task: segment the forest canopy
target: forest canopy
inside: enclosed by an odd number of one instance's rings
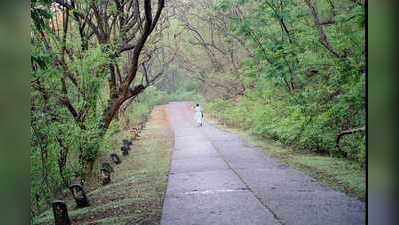
[[[202,82],[202,93],[210,101],[209,110],[216,112],[228,123],[249,129],[256,134],[274,139],[300,149],[343,156],[364,163],[365,157],[365,89],[366,73],[365,50],[365,6],[363,1],[355,1],[305,0],[301,1],[285,0],[264,0],[260,1],[242,0],[228,0],[208,1],[204,0],[197,4],[183,0],[179,5],[182,16],[178,19],[181,25],[190,35],[185,36],[187,51],[179,58],[182,62],[182,66],[189,74]]]
[[[37,204],[37,211],[41,202],[50,200],[53,194],[69,184],[74,178],[84,179],[91,172],[94,162],[102,150],[107,149],[108,136],[112,134],[109,130],[118,129],[119,121],[113,123],[121,112],[145,90],[156,82],[163,73],[164,69],[172,60],[174,56],[170,49],[171,42],[162,35],[167,23],[167,16],[161,16],[165,4],[164,0],[154,1],[147,0],[141,1],[95,1],[33,0],[31,4],[31,63],[32,67],[31,86],[32,177],[32,198]]]

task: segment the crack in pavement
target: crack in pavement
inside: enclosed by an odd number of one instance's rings
[[[193,125],[194,116],[187,103],[170,103],[168,106],[175,135],[175,146],[173,153],[167,191],[162,214],[161,225],[305,225],[358,225],[365,224],[365,204],[322,185],[303,173],[280,163],[276,160],[266,155],[257,148],[249,145],[238,136],[222,130],[207,124],[200,128]]]
[[[265,210],[268,210],[281,225],[285,225],[285,224],[278,216],[268,205],[261,201],[261,199],[257,196],[246,182],[240,175],[231,165],[231,163],[226,160],[223,156],[218,147],[216,146],[215,145],[213,141],[210,141],[213,146],[218,152],[220,156],[225,162],[228,166],[230,170],[232,170],[239,179],[246,185],[246,189],[250,191],[259,202],[259,203],[265,207]],[[209,139],[210,139],[208,135],[207,134],[203,134]],[[204,133],[202,129],[201,131],[203,133]]]

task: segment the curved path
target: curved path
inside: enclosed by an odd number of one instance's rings
[[[164,203],[161,225],[305,225],[358,225],[365,224],[365,207],[363,203],[322,185],[310,177],[294,169],[288,167],[269,157],[259,150],[247,144],[236,135],[216,128],[208,124],[201,128],[195,127],[193,123],[194,114],[188,103],[178,102],[169,104],[168,108],[172,126],[175,133],[175,147],[173,152],[171,168],[166,196]]]

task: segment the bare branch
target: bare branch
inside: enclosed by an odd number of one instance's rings
[[[359,128],[351,128],[343,131],[337,135],[336,140],[336,147],[338,150],[342,150],[340,148],[340,140],[343,136],[359,132],[364,131],[365,131],[365,127],[361,127]]]

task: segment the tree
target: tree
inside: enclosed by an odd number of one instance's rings
[[[67,185],[74,176],[83,176],[89,172],[113,120],[115,119],[122,105],[129,102],[158,80],[164,72],[164,67],[173,60],[174,55],[162,34],[167,27],[168,17],[161,15],[165,6],[165,1],[137,0],[100,0],[81,1],[73,0],[34,0],[31,4],[32,31],[31,36],[32,53],[31,58],[32,66],[31,91],[32,160],[39,163],[32,168],[35,182],[44,182],[44,188],[37,184],[33,193],[47,193],[47,197],[56,192],[58,187]],[[151,71],[159,71],[152,73],[148,72],[150,67],[155,68]],[[74,158],[79,158],[79,164],[75,163]],[[164,56],[163,60],[154,60]]]

